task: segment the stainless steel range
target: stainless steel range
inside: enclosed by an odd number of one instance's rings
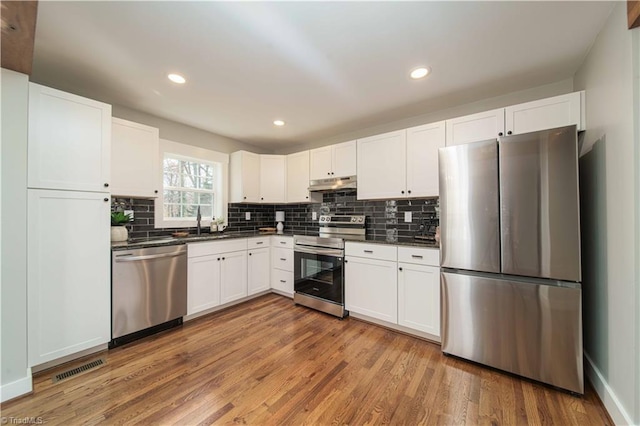
[[[294,302],[341,318],[349,315],[344,306],[344,244],[345,238],[352,240],[365,240],[366,216],[350,216],[324,215],[319,218],[320,228],[318,237],[312,236],[294,236]]]

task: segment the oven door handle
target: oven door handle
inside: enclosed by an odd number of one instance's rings
[[[304,253],[321,255],[333,257],[337,257],[342,258],[344,255],[343,251],[338,249],[311,248],[306,247],[302,246],[294,246],[294,252],[300,252]]]

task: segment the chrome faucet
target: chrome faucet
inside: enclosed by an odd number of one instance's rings
[[[198,206],[197,209],[197,235],[199,236],[201,233],[201,217],[200,206]]]

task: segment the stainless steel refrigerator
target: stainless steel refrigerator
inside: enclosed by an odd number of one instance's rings
[[[578,175],[578,151],[576,126],[571,126],[439,149],[441,245],[442,352],[460,357],[546,383],[580,394],[584,392],[583,371],[582,312]]]

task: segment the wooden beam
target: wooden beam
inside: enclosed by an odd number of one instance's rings
[[[638,27],[640,27],[640,1],[636,0],[627,0],[628,24],[628,28],[631,29]]]
[[[0,1],[1,29],[1,45],[0,66],[7,69],[30,75],[32,70],[35,33],[38,1]]]

